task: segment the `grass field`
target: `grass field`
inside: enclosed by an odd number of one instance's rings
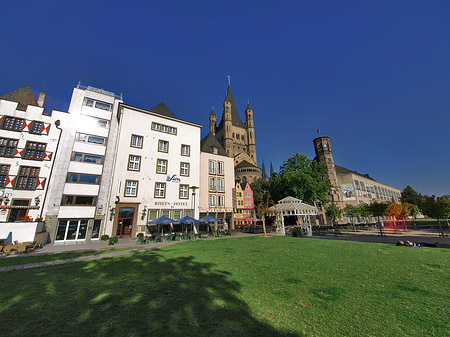
[[[97,260],[26,270],[1,273],[0,320],[3,335],[102,336],[355,336],[448,336],[450,332],[450,286],[450,253],[447,249],[397,247],[393,245],[282,237],[248,237],[206,241],[184,242],[157,250]]]

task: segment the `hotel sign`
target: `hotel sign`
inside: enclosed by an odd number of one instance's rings
[[[184,202],[178,201],[174,202],[164,201],[154,201],[154,205],[156,206],[175,207],[186,207],[188,206],[188,202],[182,201]]]
[[[171,176],[169,175],[167,176],[166,181],[169,182],[180,183],[181,181],[181,179],[177,177],[177,175],[175,174]]]

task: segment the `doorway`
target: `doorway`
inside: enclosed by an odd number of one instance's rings
[[[15,208],[11,208],[8,218],[8,222],[22,221],[27,215],[28,211],[28,207],[26,207],[30,205],[30,199],[13,199],[11,205],[14,206],[24,206],[22,209],[21,207]]]
[[[135,211],[135,207],[119,207],[118,222],[116,235],[120,238],[126,237],[130,237],[132,236]]]

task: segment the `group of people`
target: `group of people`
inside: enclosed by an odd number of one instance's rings
[[[396,245],[398,246],[415,247],[421,247],[421,244],[419,243],[415,243],[414,241],[414,243],[408,240],[406,241],[399,240]]]

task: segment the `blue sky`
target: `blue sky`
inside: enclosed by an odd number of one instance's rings
[[[402,189],[408,185],[425,194],[450,194],[450,132],[450,1],[346,1],[225,1],[217,3],[210,1],[82,1],[70,2],[40,0],[3,3],[1,24],[2,38],[0,94],[28,83],[35,93],[47,91],[46,109],[67,110],[73,88],[79,82],[123,94],[125,103],[149,109],[163,100],[178,117],[205,125],[202,135],[208,133],[208,116],[213,105],[220,120],[229,74],[236,104],[242,120],[248,99],[254,111],[258,161],[264,160],[267,168],[271,159],[276,170],[289,155],[298,152],[314,157],[313,142],[317,128],[330,137],[336,163],[350,169],[369,174],[378,181]]]

